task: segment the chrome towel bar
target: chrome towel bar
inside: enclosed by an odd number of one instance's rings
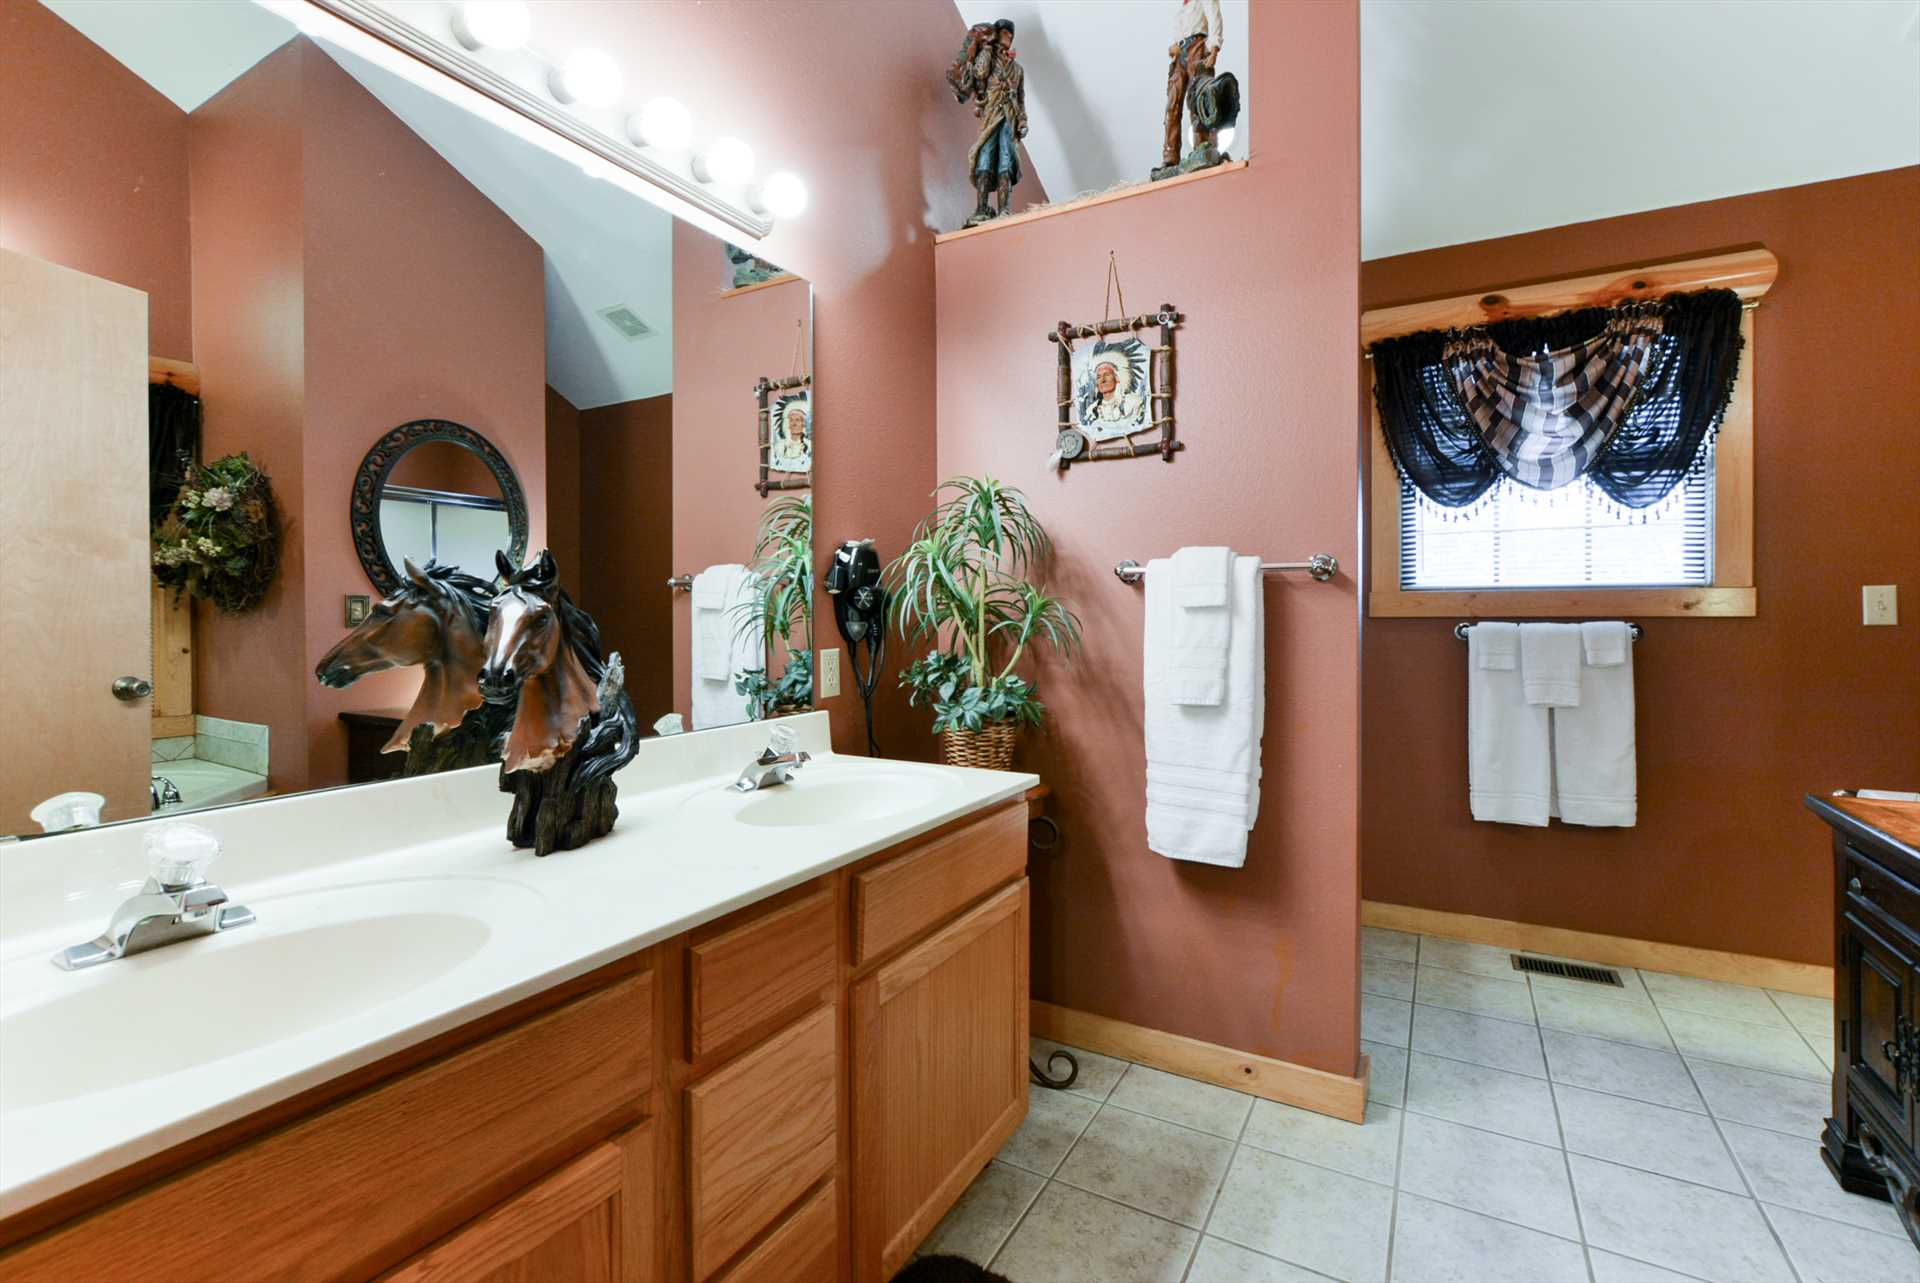
[[[1324,582],[1330,579],[1338,572],[1338,562],[1333,556],[1325,554],[1314,554],[1307,561],[1289,562],[1261,563],[1260,568],[1263,573],[1304,571],[1317,581]],[[1146,568],[1135,560],[1129,559],[1119,562],[1114,568],[1115,577],[1128,584],[1139,584],[1146,574]]]
[[[1461,621],[1455,625],[1452,631],[1457,639],[1465,641],[1469,630],[1474,626],[1474,621]],[[1643,629],[1636,623],[1629,623],[1628,627],[1632,638],[1636,641],[1641,638]]]

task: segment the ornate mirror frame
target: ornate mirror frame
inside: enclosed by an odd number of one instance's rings
[[[529,516],[524,491],[510,463],[492,442],[475,430],[453,421],[426,419],[406,422],[382,435],[368,451],[356,472],[350,500],[350,527],[355,549],[364,572],[382,596],[392,595],[402,584],[387,555],[379,529],[379,496],[398,461],[414,447],[433,441],[445,441],[469,449],[481,458],[498,484],[509,523],[510,547],[504,551],[515,566],[525,562],[529,539]]]

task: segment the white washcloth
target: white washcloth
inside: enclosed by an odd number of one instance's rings
[[[1555,782],[1555,812],[1564,822],[1592,826],[1633,827],[1637,818],[1636,751],[1632,649],[1624,622],[1598,626],[1618,629],[1618,647],[1602,646],[1600,654],[1618,654],[1617,662],[1590,664],[1581,671],[1582,697],[1578,706],[1552,709],[1553,767]]]
[[[1523,696],[1520,663],[1520,628],[1516,624],[1481,622],[1468,629],[1469,775],[1471,814],[1479,821],[1545,826],[1548,821],[1552,794],[1549,707],[1529,704]]]
[[[1577,706],[1580,702],[1580,675],[1582,648],[1582,628],[1577,624],[1525,623],[1519,626],[1522,690],[1527,704],[1560,707]]]
[[[1622,621],[1588,621],[1579,625],[1586,664],[1591,667],[1608,667],[1626,662],[1631,640],[1630,626]]]
[[[1172,670],[1168,693],[1174,704],[1201,706],[1219,705],[1225,697],[1232,612],[1229,606],[1229,580],[1230,550],[1223,547],[1183,547],[1169,560],[1173,597],[1170,662]]]
[[[752,578],[747,568],[734,562],[709,567],[695,576],[692,588],[691,659],[691,707],[694,730],[750,720],[750,709],[745,697],[735,692],[734,679],[737,670],[765,666],[764,638],[751,628],[743,628],[738,605],[751,598]]]
[[[1178,549],[1171,558],[1175,594],[1175,606],[1183,608],[1226,608],[1230,602],[1230,571],[1233,561],[1232,550],[1223,546],[1189,546]]]
[[[1258,815],[1265,698],[1264,611],[1258,558],[1236,557],[1232,566],[1228,610],[1232,613],[1223,699],[1216,705],[1178,705],[1168,696],[1175,677],[1170,661],[1176,603],[1170,559],[1159,559],[1149,564],[1145,580],[1144,723],[1148,786],[1146,815],[1149,848],[1166,857],[1232,867],[1244,865],[1248,834]]]

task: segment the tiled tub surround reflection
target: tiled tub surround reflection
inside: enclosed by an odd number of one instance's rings
[[[263,795],[267,791],[269,767],[269,726],[195,715],[195,735],[154,739],[151,752],[151,775],[171,781],[183,799],[181,803],[160,808],[163,814],[239,801]]]
[[[1020,1283],[1283,1283],[1461,1280],[1465,1283],[1658,1283],[1700,1279],[1741,1283],[1920,1283],[1920,1260],[1887,1204],[1843,1193],[1820,1162],[1817,1138],[1829,1105],[1831,1004],[1820,999],[1623,968],[1624,990],[1513,971],[1507,950],[1368,928],[1363,942],[1364,1048],[1372,1057],[1368,1119],[1359,1126],[1082,1051],[1080,1079],[1068,1093],[1032,1088],[1032,1114],[920,1250],[962,1254]],[[1040,1061],[1056,1045],[1035,1038]]]

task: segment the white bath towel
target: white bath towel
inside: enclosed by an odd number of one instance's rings
[[[1637,777],[1632,647],[1629,626],[1618,620],[1581,625],[1585,653],[1591,657],[1581,670],[1582,695],[1578,706],[1552,709],[1555,812],[1564,822],[1592,826],[1632,827],[1637,821]]]
[[[765,663],[763,635],[741,627],[739,604],[750,599],[752,580],[747,568],[734,562],[709,567],[695,576],[691,594],[691,705],[694,730],[750,720],[747,699],[735,691],[734,678],[739,669],[761,667]]]
[[[1264,610],[1258,558],[1236,557],[1232,567],[1228,610],[1232,613],[1223,699],[1216,705],[1178,705],[1169,697],[1175,674],[1169,660],[1176,606],[1171,561],[1162,558],[1149,564],[1145,580],[1144,721],[1147,768],[1147,827],[1149,849],[1171,858],[1235,867],[1245,863],[1248,832],[1258,817],[1265,696]]]
[[[1468,629],[1469,761],[1470,809],[1475,820],[1541,826],[1548,823],[1552,790],[1549,721],[1551,708],[1526,702],[1522,689],[1519,625],[1484,621]]]
[[[1169,560],[1173,597],[1171,636],[1169,697],[1177,704],[1204,706],[1221,704],[1226,692],[1227,664],[1233,614],[1229,601],[1231,551],[1223,547],[1183,547]]]
[[[1524,697],[1529,704],[1562,707],[1577,706],[1580,701],[1580,674],[1582,659],[1582,628],[1577,624],[1527,623],[1520,625],[1521,680]]]

